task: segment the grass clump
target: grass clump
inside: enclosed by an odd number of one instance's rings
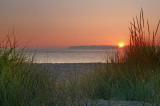
[[[151,34],[150,28],[148,20],[147,19],[146,25],[143,14],[143,10],[141,10],[139,20],[138,17],[134,18],[133,17],[133,22],[130,22],[131,26],[129,28],[130,32],[130,36],[129,45],[125,47],[123,51],[118,51],[118,53],[113,59],[112,57],[112,62],[109,64],[102,64],[102,66],[97,68],[92,72],[83,80],[84,85],[84,91],[86,91],[90,98],[97,99],[104,99],[111,100],[109,99],[118,100],[116,99],[131,101],[135,101],[148,102],[153,104],[156,103],[158,104],[159,99],[160,95],[160,89],[159,91],[160,85],[159,73],[160,69],[160,46],[158,36],[158,30],[160,22],[160,21],[159,21],[155,31]]]
[[[48,79],[45,71],[44,68],[40,67],[35,64],[34,65],[32,60],[28,60],[25,55],[24,49],[18,49],[17,47],[16,40],[14,36],[14,33],[10,33],[5,37],[1,43],[0,56],[0,105],[2,106],[6,106],[29,105],[40,105],[49,104],[50,102],[50,97],[54,96],[50,94],[51,90],[49,86],[53,86],[52,87],[53,92],[54,90],[55,81],[53,81],[53,80],[54,78],[51,79],[52,81],[51,81]],[[52,83],[52,84],[49,83],[53,82]]]
[[[39,105],[50,106],[60,106],[73,105],[73,106],[77,105],[81,105],[88,104],[84,101],[83,97],[84,97],[79,87],[78,79],[77,78],[69,79],[71,80],[61,81],[57,80],[57,78],[54,73],[53,73],[51,77],[50,72],[49,73],[46,66],[42,64],[38,64],[34,63],[34,56],[30,59],[28,59],[26,52],[28,53],[28,52],[25,48],[21,49],[17,47],[17,42],[14,35],[14,31],[13,33],[10,33],[1,41],[0,46],[0,106],[31,106]]]

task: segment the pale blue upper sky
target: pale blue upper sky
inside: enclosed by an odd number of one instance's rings
[[[155,25],[160,17],[160,0],[0,0],[0,34],[4,34],[4,33],[8,32],[9,27],[13,25],[15,29],[16,35],[21,37],[23,39],[32,39],[30,45],[34,46],[57,47],[67,47],[71,45],[115,45],[118,41],[122,41],[127,42],[129,32],[128,31],[129,21],[131,21],[133,17],[139,14],[141,7],[143,7],[145,17],[149,19],[151,24]]]

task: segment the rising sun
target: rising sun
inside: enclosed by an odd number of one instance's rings
[[[124,42],[119,42],[118,45],[119,48],[123,48],[124,46]]]

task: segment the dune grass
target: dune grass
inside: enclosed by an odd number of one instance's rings
[[[14,35],[14,31],[9,33],[2,39],[1,37],[0,48],[0,106],[35,106],[39,105],[50,106],[62,106],[71,105],[73,106],[78,105],[82,105],[86,104],[83,99],[82,101],[83,96],[81,90],[79,89],[78,80],[76,77],[66,81],[59,81],[55,75],[56,74],[48,75],[49,73],[46,66],[34,63],[34,55],[29,57],[33,57],[29,59],[27,54],[26,56],[26,52],[29,53],[29,51],[25,48],[18,48],[17,43],[18,43]]]
[[[130,32],[130,36],[129,45],[122,51],[117,52],[114,58],[111,58],[111,63],[106,63],[95,66],[95,69],[85,75],[77,77],[78,76],[71,77],[65,81],[58,81],[55,75],[49,77],[47,70],[45,67],[33,63],[34,58],[29,61],[25,53],[25,49],[18,49],[16,40],[13,33],[8,34],[0,43],[0,105],[3,106],[31,105],[62,106],[70,105],[73,106],[77,106],[88,105],[88,99],[99,99],[112,100],[135,101],[139,101],[144,103],[148,102],[152,104],[160,105],[160,66],[160,47],[158,37],[158,30],[160,22],[159,20],[156,30],[151,34],[148,19],[145,25],[145,23],[142,9],[141,11],[139,20],[136,16],[129,28]]]
[[[90,98],[95,99],[120,100],[133,101],[148,102],[152,104],[157,104],[158,106],[160,99],[160,76],[160,48],[158,32],[160,21],[159,21],[155,31],[151,34],[148,19],[146,23],[143,14],[143,10],[141,10],[139,18],[133,18],[133,22],[130,22],[131,26],[129,27],[130,33],[129,47],[128,45],[123,51],[118,51],[115,56],[114,58],[111,58],[111,62],[109,67],[107,63],[102,65],[98,67],[93,71],[88,74],[84,79],[83,77],[82,83],[84,92],[86,92],[89,97]]]
[[[0,54],[0,105],[3,106],[11,106],[24,105],[22,106],[29,105],[39,105],[46,104],[50,103],[50,97],[54,95],[49,92],[54,91],[55,86],[55,78],[53,78],[49,80],[46,75],[45,69],[41,67],[35,65],[32,60],[28,60],[25,55],[24,49],[17,49],[16,38],[15,40],[14,33],[9,33],[1,42],[0,47],[1,45]],[[52,86],[52,91],[50,88],[51,84]],[[52,84],[49,83],[53,82],[52,83]]]

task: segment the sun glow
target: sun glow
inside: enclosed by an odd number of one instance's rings
[[[119,48],[123,48],[124,46],[124,42],[119,42],[118,45]]]

